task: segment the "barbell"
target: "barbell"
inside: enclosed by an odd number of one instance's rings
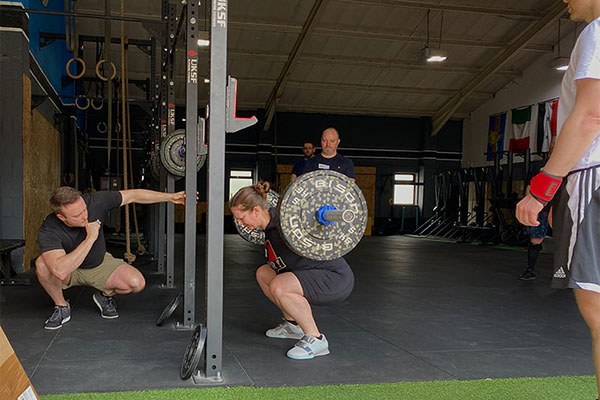
[[[299,255],[316,260],[330,260],[341,257],[351,251],[360,242],[366,227],[368,216],[368,211],[365,199],[359,187],[355,184],[354,180],[340,173],[329,170],[319,170],[301,175],[288,186],[282,195],[278,205],[279,217],[279,229],[282,237],[290,249]]]
[[[280,197],[275,193],[267,199],[270,207],[278,206],[279,220],[278,229],[287,246],[298,255],[315,260],[330,260],[341,257],[351,251],[360,242],[366,227],[368,216],[368,211],[365,199],[360,189],[352,179],[338,172],[327,170],[320,170],[301,175],[288,186]],[[253,243],[264,244],[265,236],[261,228],[251,230],[241,225],[234,219],[238,231],[243,238]]]

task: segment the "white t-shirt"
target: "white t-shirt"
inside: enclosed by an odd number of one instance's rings
[[[578,38],[571,54],[568,71],[566,71],[562,81],[561,92],[558,108],[557,123],[557,132],[559,134],[566,119],[569,115],[574,107],[576,95],[576,88],[575,81],[579,79],[589,78],[600,79],[600,17],[594,20],[584,28]],[[581,169],[600,164],[600,134],[595,139],[586,153],[571,170]]]

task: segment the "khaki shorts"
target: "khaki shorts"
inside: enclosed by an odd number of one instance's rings
[[[121,265],[125,264],[124,260],[115,259],[110,253],[106,253],[102,264],[92,269],[83,269],[79,268],[72,273],[69,285],[63,285],[63,289],[65,289],[76,286],[86,286],[93,287],[101,291],[105,291],[105,284],[112,273]]]

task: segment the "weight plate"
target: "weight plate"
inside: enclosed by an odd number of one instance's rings
[[[159,180],[160,176],[161,163],[160,160],[159,150],[155,150],[157,151],[152,151],[150,152],[149,163],[149,167],[151,175],[152,176],[154,180]]]
[[[265,236],[264,232],[261,228],[251,229],[239,224],[237,220],[234,217],[234,223],[238,232],[243,238],[249,242],[260,245],[264,245],[265,240]],[[278,207],[277,206],[279,199],[279,194],[271,189],[267,194],[267,202],[270,208]]]
[[[160,159],[164,167],[171,175],[178,176],[185,176],[185,141],[186,135],[185,130],[179,129],[164,137],[160,146]],[[197,171],[199,171],[205,163],[206,155],[197,154]]]
[[[289,185],[283,194],[279,203],[280,231],[287,245],[296,253],[305,257],[317,260],[329,260],[341,257],[349,252],[358,244],[362,237],[367,223],[368,212],[365,199],[360,189],[353,180],[338,172],[326,170],[317,170],[300,176]],[[341,211],[348,210],[354,212],[354,218],[351,222],[337,221],[327,226],[317,222],[317,213],[320,208],[327,205]]]
[[[176,297],[170,302],[161,314],[156,323],[157,326],[162,326],[166,321],[173,313],[182,302],[183,300],[183,295],[182,293],[178,293]]]
[[[180,370],[180,375],[181,379],[186,380],[190,378],[198,369],[198,366],[202,358],[202,353],[203,353],[207,335],[206,330],[200,323],[195,329],[185,351]]]

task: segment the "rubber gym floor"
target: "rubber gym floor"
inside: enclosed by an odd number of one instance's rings
[[[281,386],[517,377],[538,377],[593,374],[589,333],[579,314],[571,291],[550,289],[552,255],[546,251],[539,255],[537,281],[523,282],[518,280],[526,259],[526,250],[444,242],[406,236],[367,237],[346,257],[354,270],[356,282],[353,294],[342,304],[314,308],[316,321],[330,342],[330,355],[306,361],[289,360],[284,354],[296,341],[266,338],[263,331],[279,323],[280,314],[263,296],[254,280],[254,271],[264,260],[263,248],[246,242],[237,235],[225,235],[224,273],[223,385]],[[173,323],[181,320],[180,306],[165,326],[157,327],[155,321],[179,290],[161,288],[162,276],[155,275],[156,264],[141,256],[135,263],[147,277],[147,287],[141,294],[117,297],[120,318],[113,320],[102,319],[91,297],[94,291],[89,288],[71,288],[66,293],[73,307],[71,321],[57,331],[44,330],[43,323],[52,311],[52,303],[31,272],[32,286],[0,286],[0,323],[39,394],[124,391],[149,389],[199,387],[179,378],[179,368],[192,332],[173,330]],[[198,323],[201,319],[201,302],[204,295],[204,280],[200,273],[197,279]],[[176,266],[182,267],[183,239],[179,234],[176,241]],[[198,237],[198,271],[202,271],[204,260],[204,237]],[[182,278],[176,277],[177,286],[181,288]]]

